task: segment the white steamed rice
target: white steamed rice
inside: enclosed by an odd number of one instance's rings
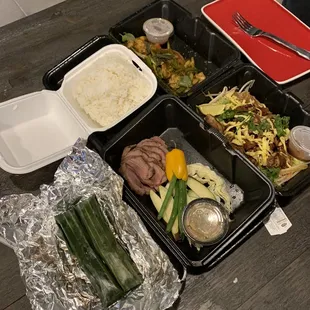
[[[131,60],[122,54],[114,51],[103,55],[89,71],[77,84],[76,89],[73,89],[73,95],[81,107],[92,119],[103,127],[107,127],[121,119],[127,114],[134,110],[138,106],[149,96],[152,89],[150,81],[145,78],[141,72],[132,64]]]

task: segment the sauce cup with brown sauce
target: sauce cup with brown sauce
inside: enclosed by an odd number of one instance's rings
[[[226,235],[228,231],[229,227],[229,215],[225,208],[219,203],[211,199],[205,198],[200,198],[190,202],[184,209],[182,217],[182,222],[184,233],[191,242],[197,246],[202,246],[211,245],[217,243],[223,239]]]

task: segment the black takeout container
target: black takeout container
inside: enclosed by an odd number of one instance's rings
[[[273,187],[266,177],[227,144],[222,141],[213,130],[205,127],[202,119],[193,113],[184,103],[174,96],[168,95],[158,98],[143,109],[141,113],[109,141],[105,136],[105,132],[91,134],[89,138],[90,142],[106,162],[118,173],[122,152],[126,146],[137,143],[143,139],[163,135],[169,141],[173,140],[176,145],[184,150],[186,156],[190,163],[202,161],[206,161],[211,165],[228,181],[239,186],[244,193],[243,201],[233,214],[228,234],[220,243],[203,248],[199,251],[189,245],[187,241],[181,242],[175,242],[172,236],[165,231],[166,225],[161,221],[157,221],[157,212],[151,201],[149,196],[139,196],[134,193],[125,181],[123,197],[128,204],[135,209],[147,225],[183,265],[191,272],[195,272],[199,269],[211,268],[239,244],[246,239],[249,234],[260,225],[261,221],[273,211],[274,191]],[[186,150],[179,145],[188,145]]]
[[[125,32],[131,33],[137,37],[144,35],[143,28],[144,22],[149,19],[159,17],[169,20],[174,26],[174,34],[169,40],[171,47],[182,54],[186,58],[194,57],[195,61],[196,67],[205,73],[206,79],[202,82],[194,86],[189,93],[180,95],[179,97],[186,97],[200,89],[212,80],[219,76],[237,63],[240,58],[240,54],[237,48],[236,48],[227,41],[217,34],[209,29],[206,25],[200,18],[194,17],[185,9],[173,1],[167,0],[159,0],[145,7],[117,24],[110,29],[109,33],[111,37],[122,44],[121,34]],[[167,93],[176,94],[169,86],[168,84],[158,78],[159,86]]]
[[[290,117],[290,128],[300,125],[310,126],[310,114],[303,109],[303,103],[295,96],[291,92],[286,92],[279,88],[278,85],[258,69],[252,65],[241,65],[218,79],[214,81],[200,91],[190,97],[187,101],[187,103],[199,116],[204,117],[197,108],[197,106],[203,103],[207,103],[209,99],[204,95],[210,93],[220,93],[225,86],[229,88],[236,86],[240,87],[250,80],[255,80],[254,86],[250,89],[250,93],[255,96],[258,100],[266,105],[272,113]],[[280,188],[276,188],[276,193],[281,196],[294,196],[310,185],[310,166],[307,170],[302,171]],[[227,142],[226,138],[218,132],[219,136]]]

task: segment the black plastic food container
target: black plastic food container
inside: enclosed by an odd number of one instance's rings
[[[43,77],[43,83],[46,89],[51,90],[57,90],[61,87],[64,77],[67,73],[78,65],[93,54],[102,48],[108,45],[117,43],[107,35],[103,35],[101,36],[96,36],[91,39],[83,45],[76,50],[71,54],[45,73]],[[105,131],[105,139],[109,140],[117,133],[136,116],[140,113],[143,107],[141,107],[112,128]],[[154,100],[158,95],[157,93],[153,97]],[[142,106],[146,106],[149,104],[147,103]]]
[[[187,160],[191,159],[188,163],[206,161],[212,166],[228,181],[239,186],[243,192],[243,200],[233,214],[229,231],[224,240],[215,245],[202,248],[199,252],[186,242],[175,242],[172,236],[165,231],[165,223],[157,220],[157,212],[151,201],[149,196],[139,196],[133,193],[125,181],[123,199],[137,211],[148,227],[152,229],[168,248],[190,272],[195,272],[194,270],[210,268],[248,235],[249,231],[257,227],[264,218],[273,210],[274,190],[271,184],[256,168],[249,164],[240,154],[233,151],[231,147],[222,142],[212,130],[205,128],[202,119],[193,113],[182,101],[171,95],[167,95],[159,98],[146,107],[137,117],[110,141],[106,144],[105,133],[94,133],[89,139],[104,160],[118,173],[122,152],[125,147],[156,135],[163,135],[165,140],[173,140],[176,145],[184,150]],[[191,153],[180,146],[181,141],[189,146]]]
[[[258,100],[266,105],[272,113],[290,117],[290,128],[299,125],[303,125],[310,126],[310,115],[303,108],[303,103],[291,93],[281,90],[278,85],[266,76],[258,69],[251,65],[242,65],[213,82],[198,93],[194,94],[188,99],[187,103],[199,116],[204,117],[197,108],[197,105],[209,102],[205,95],[209,92],[214,94],[222,91],[222,89],[226,86],[230,88],[236,86],[240,87],[250,80],[255,80],[254,86],[250,89],[250,93],[255,96]],[[307,169],[302,171],[280,188],[276,189],[277,194],[283,196],[294,196],[310,185],[310,167]],[[226,141],[225,137],[218,132],[219,136]]]
[[[215,78],[233,66],[240,58],[240,54],[238,50],[224,39],[214,32],[209,30],[204,22],[199,18],[195,18],[185,9],[173,1],[165,0],[161,0],[153,3],[140,10],[111,28],[109,32],[112,38],[122,43],[121,35],[125,32],[131,33],[137,37],[144,35],[143,29],[143,24],[147,19],[159,17],[169,20],[174,26],[174,34],[169,41],[173,49],[179,52],[186,58],[194,57],[197,68],[205,73],[206,80],[194,86],[190,92],[179,97],[186,97],[198,90]],[[159,80],[160,87],[167,93],[175,94],[165,81]]]

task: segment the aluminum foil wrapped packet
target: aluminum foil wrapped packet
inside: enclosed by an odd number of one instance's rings
[[[33,309],[41,310],[72,309],[103,309],[99,299],[92,292],[90,282],[74,257],[70,254],[57,225],[54,218],[59,212],[60,206],[65,206],[64,202],[72,203],[81,197],[87,197],[95,194],[118,239],[128,250],[131,257],[145,280],[141,285],[108,309],[144,310],[153,309],[165,309],[170,307],[178,297],[181,285],[178,274],[166,255],[152,239],[141,220],[133,209],[122,201],[123,180],[102,160],[98,154],[88,149],[85,145],[85,141],[79,139],[73,148],[72,153],[65,158],[56,172],[53,185],[42,185],[38,196],[27,194],[6,196],[0,199],[0,234],[13,248],[18,258],[21,273],[26,285],[27,295]]]

